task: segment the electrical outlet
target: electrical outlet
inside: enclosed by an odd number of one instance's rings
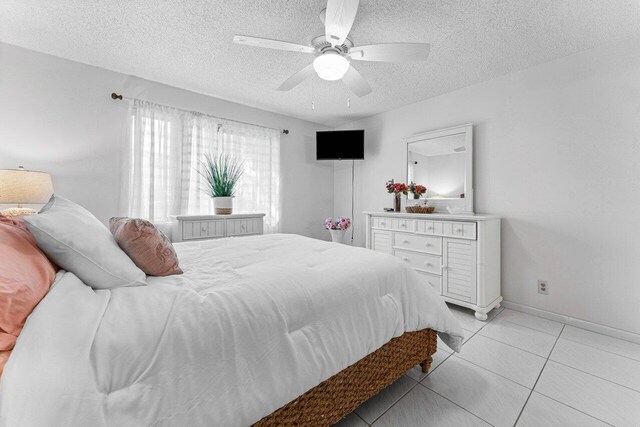
[[[538,280],[538,293],[546,295],[550,294],[549,293],[549,285],[547,281],[545,280]]]

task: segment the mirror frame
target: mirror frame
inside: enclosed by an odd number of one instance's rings
[[[462,214],[474,214],[474,208],[473,169],[473,123],[462,125],[448,128],[429,131],[403,138],[403,141],[406,145],[405,165],[407,184],[408,186],[408,174],[409,144],[449,136],[464,134],[465,138],[465,197],[460,201],[464,200],[464,203],[460,202],[454,204],[463,208]],[[436,203],[436,208],[435,212],[442,213],[449,213],[446,209],[447,202]],[[429,198],[430,203],[439,199]],[[407,195],[407,201],[416,199],[409,199]],[[450,198],[448,203],[451,204]]]

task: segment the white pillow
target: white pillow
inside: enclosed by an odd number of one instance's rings
[[[53,194],[50,200],[37,215],[26,216],[25,221],[29,230],[34,236],[40,249],[61,268],[73,273],[93,289],[112,289],[117,287],[146,285],[145,280],[146,276],[120,248],[108,228],[87,210],[68,200]]]

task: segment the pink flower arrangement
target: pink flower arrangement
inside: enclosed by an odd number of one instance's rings
[[[324,223],[324,228],[330,230],[346,230],[350,227],[351,223],[351,219],[348,217],[339,217],[334,222],[333,218],[327,218]]]
[[[406,184],[402,183],[395,183],[394,180],[388,180],[385,186],[388,192],[389,193],[393,193],[397,195],[403,193],[401,194],[407,195],[409,190],[409,188]]]

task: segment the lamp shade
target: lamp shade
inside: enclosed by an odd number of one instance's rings
[[[18,169],[0,169],[0,204],[42,204],[47,203],[53,192],[53,187],[50,175],[44,172],[25,170],[23,167]]]

